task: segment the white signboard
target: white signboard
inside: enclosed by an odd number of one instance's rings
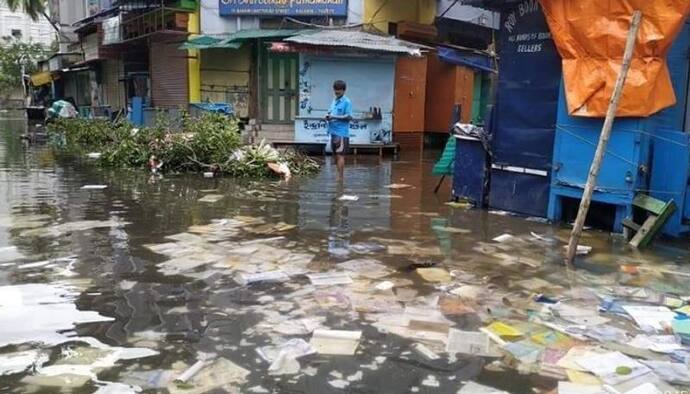
[[[350,136],[350,144],[387,144],[392,141],[391,124],[390,118],[384,116],[384,119],[374,120],[355,120],[351,121],[349,130]],[[312,143],[327,143],[329,140],[328,129],[328,125],[325,120],[316,118],[302,118],[295,121],[295,142]]]

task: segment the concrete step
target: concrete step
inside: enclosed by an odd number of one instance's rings
[[[262,139],[269,143],[276,141],[290,141],[294,139],[294,133],[263,133],[261,132],[257,135],[252,137],[254,142],[260,142]]]
[[[294,140],[294,125],[288,125],[262,124],[259,130],[254,131],[250,133],[250,137],[254,142],[258,142],[263,139],[268,142],[279,141]]]
[[[294,124],[262,124],[261,123],[260,128],[262,131],[273,132],[294,132]]]

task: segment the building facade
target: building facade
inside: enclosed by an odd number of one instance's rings
[[[154,117],[153,108],[175,110],[187,107],[189,102],[188,57],[177,48],[186,41],[193,16],[199,7],[196,0],[164,0],[158,1],[136,0],[52,0],[49,4],[56,25],[60,26],[60,52],[48,60],[48,71],[52,73],[53,97],[74,101],[83,116],[114,116],[118,113],[131,113],[136,105],[138,122],[143,122],[144,114]]]
[[[13,12],[8,8],[4,0],[0,0],[0,38],[12,38],[21,40],[27,42],[39,43],[48,47],[54,42],[56,36],[55,31],[48,21],[42,17],[35,21],[20,10]]]
[[[425,0],[405,1],[351,0],[322,5],[288,7],[272,6],[243,6],[232,2],[215,0],[202,0],[200,14],[200,34],[204,37],[241,41],[240,45],[216,45],[199,50],[199,98],[203,101],[226,102],[232,104],[237,114],[257,129],[256,138],[288,141],[315,142],[321,138],[309,130],[319,130],[318,113],[326,111],[331,94],[329,84],[324,79],[334,77],[327,72],[323,75],[321,69],[336,68],[351,85],[350,94],[361,96],[359,112],[368,114],[375,108],[382,111],[383,126],[378,128],[372,140],[391,142],[392,136],[394,99],[395,94],[396,56],[383,56],[367,57],[363,51],[361,56],[339,56],[335,43],[318,55],[301,51],[276,52],[268,49],[272,42],[280,41],[301,31],[317,29],[323,26],[335,28],[352,28],[380,34],[394,34],[396,22],[433,23],[436,13],[435,1]],[[372,88],[357,92],[362,87],[375,86],[379,82],[386,85],[375,94]],[[364,142],[363,130],[352,130],[358,141]],[[357,76],[371,76],[361,81]],[[190,74],[190,81],[196,78]]]
[[[361,122],[353,122],[352,134],[359,143],[393,143],[421,147],[428,133],[447,134],[456,107],[460,106],[463,121],[481,121],[482,83],[491,67],[478,68],[453,51],[468,47],[485,52],[491,45],[492,29],[497,24],[495,14],[439,0],[345,0],[319,4],[293,4],[285,7],[281,1],[256,3],[227,0],[98,0],[77,1],[76,8],[67,0],[51,0],[51,12],[62,29],[60,61],[53,59],[50,71],[60,75],[55,90],[56,97],[70,97],[85,111],[133,112],[133,103],[142,107],[135,119],[143,122],[147,111],[185,109],[192,102],[217,102],[230,104],[255,139],[307,142],[323,142],[322,119],[332,95],[330,85],[334,78],[347,79]],[[307,31],[329,31],[334,29],[353,34],[350,39],[371,40],[384,48],[351,45],[333,36],[322,42],[307,44],[289,41]],[[407,50],[389,52],[385,47],[390,41],[401,47],[416,48],[422,56],[410,56]],[[438,55],[441,47],[446,55]]]

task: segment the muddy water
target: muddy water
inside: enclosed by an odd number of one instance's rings
[[[24,120],[0,120],[0,249],[0,294],[10,294],[4,301],[25,312],[0,319],[0,354],[42,348],[52,364],[84,346],[68,338],[94,338],[108,346],[149,348],[160,352],[156,356],[120,361],[72,388],[49,386],[28,378],[31,372],[0,376],[0,392],[65,392],[90,393],[105,387],[126,392],[99,382],[140,384],[155,372],[184,369],[205,353],[216,353],[251,372],[240,389],[227,386],[227,392],[319,393],[402,393],[413,392],[456,393],[464,381],[472,380],[514,393],[531,393],[534,386],[545,391],[555,387],[555,381],[506,369],[485,369],[486,359],[464,356],[432,363],[410,352],[411,340],[376,330],[367,319],[352,313],[328,317],[329,328],[363,330],[363,338],[356,356],[316,356],[300,363],[313,373],[273,377],[267,374],[268,363],[258,358],[255,348],[268,344],[270,338],[253,331],[263,321],[262,309],[271,310],[271,301],[292,293],[310,283],[302,277],[289,284],[263,284],[240,288],[229,273],[217,268],[204,275],[166,275],[156,266],[167,259],[144,246],[165,243],[167,236],[186,232],[191,225],[205,226],[216,219],[243,217],[259,218],[263,223],[295,225],[275,246],[313,254],[312,266],[324,271],[338,263],[360,257],[352,247],[372,242],[384,248],[371,251],[365,257],[379,260],[395,271],[390,278],[411,281],[407,285],[420,299],[438,292],[438,285],[422,280],[409,265],[427,263],[458,271],[490,290],[510,292],[520,280],[538,278],[563,287],[618,282],[618,262],[632,260],[679,270],[689,260],[687,244],[660,244],[650,251],[633,253],[609,234],[589,231],[582,242],[594,247],[594,253],[579,260],[577,273],[563,268],[561,244],[526,243],[517,250],[492,247],[492,238],[507,233],[528,239],[531,233],[557,240],[568,236],[565,228],[494,213],[445,206],[449,192],[447,184],[437,196],[432,192],[438,179],[429,175],[437,152],[391,160],[372,157],[349,158],[343,186],[335,181],[335,168],[328,162],[317,177],[286,182],[245,182],[188,175],[151,178],[144,171],[111,171],[98,169],[87,160],[57,157],[47,146],[29,146],[20,141]],[[476,314],[454,316],[456,327],[474,331],[486,316],[486,310]],[[673,289],[688,285],[666,277],[649,285]],[[526,262],[499,263],[495,253],[522,256]],[[232,242],[247,241],[269,236],[240,231]],[[398,241],[410,252],[392,254],[385,247]],[[215,203],[197,201],[208,194],[225,196]],[[338,201],[341,193],[359,196],[359,201]],[[108,185],[105,190],[82,190],[83,185]],[[398,183],[413,187],[391,190],[385,186]],[[340,389],[329,383],[337,379],[349,382]],[[33,294],[46,302],[31,302]],[[434,247],[440,254],[424,252]]]

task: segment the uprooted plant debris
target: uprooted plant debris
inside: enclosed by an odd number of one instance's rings
[[[137,128],[125,121],[117,121],[77,119],[59,119],[48,127],[51,144],[64,151],[81,155],[91,152],[99,152],[97,160],[102,166],[122,168],[144,168],[152,156],[162,164],[162,172],[211,172],[231,175],[237,177],[261,178],[274,176],[278,174],[299,176],[312,174],[318,171],[319,165],[316,161],[295,151],[280,152],[264,142],[254,145],[242,145],[237,120],[223,115],[208,113],[196,118],[184,114],[179,132],[163,119],[158,119],[153,127]]]

